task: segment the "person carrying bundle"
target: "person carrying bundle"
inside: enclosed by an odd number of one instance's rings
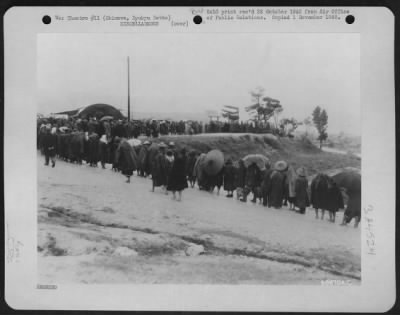
[[[137,169],[137,157],[135,151],[125,138],[122,138],[116,152],[116,159],[118,166],[122,173],[122,174],[126,176],[127,178],[126,182],[130,184],[130,178],[133,174],[133,171]]]

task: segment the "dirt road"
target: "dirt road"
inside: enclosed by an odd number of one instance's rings
[[[151,181],[134,175],[129,185],[121,174],[84,165],[80,166],[59,161],[54,169],[43,165],[43,158],[38,155],[38,265],[40,282],[45,284],[70,282],[93,283],[213,283],[227,284],[247,283],[277,284],[318,284],[325,279],[338,279],[356,284],[360,283],[361,269],[360,246],[360,228],[340,227],[341,213],[335,223],[315,219],[313,210],[308,209],[306,215],[301,215],[284,208],[280,210],[271,209],[249,202],[245,204],[235,199],[226,198],[222,189],[220,195],[200,191],[196,188],[185,189],[182,202],[171,200],[171,195],[166,195],[160,190],[150,193]]]

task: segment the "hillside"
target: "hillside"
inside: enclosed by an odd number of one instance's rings
[[[349,135],[342,133],[341,133],[337,135],[330,135],[327,141],[326,142],[326,146],[330,148],[334,148],[339,150],[343,150],[347,152],[354,153],[360,153],[361,151],[361,136],[357,136]]]
[[[261,153],[269,157],[272,162],[283,159],[295,167],[303,166],[307,169],[309,176],[321,171],[325,171],[347,167],[361,168],[361,158],[350,154],[340,154],[322,151],[308,140],[297,138],[293,139],[276,137],[268,134],[264,135],[252,134],[200,134],[202,135],[185,136],[161,136],[158,141],[163,141],[165,142],[174,141],[178,148],[185,146],[188,150],[196,150],[199,152],[207,152],[213,149],[218,149],[222,151],[226,158],[230,157],[235,161],[249,154]]]

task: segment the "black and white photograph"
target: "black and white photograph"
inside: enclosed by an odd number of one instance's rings
[[[38,106],[37,111],[38,237],[38,275],[40,282],[210,284],[316,284],[333,279],[354,285],[361,282],[360,236],[361,200],[360,63],[359,36],[355,34],[173,34],[167,35],[45,34],[38,36],[37,75]]]
[[[395,180],[394,15],[386,8],[312,7],[23,7],[7,10],[4,20],[4,88],[5,300],[12,309],[155,311],[188,311],[381,312],[389,309],[395,301]]]

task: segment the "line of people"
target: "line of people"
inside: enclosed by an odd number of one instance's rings
[[[298,209],[298,213],[303,214],[310,205],[314,207],[317,219],[320,210],[323,220],[325,211],[329,211],[329,221],[334,222],[338,210],[344,208],[344,202],[341,190],[331,178],[324,174],[319,174],[314,178],[309,188],[305,167],[301,167],[297,169],[283,161],[279,161],[272,166],[268,164],[262,169],[255,163],[245,166],[243,159],[234,162],[229,157],[220,171],[216,175],[210,176],[202,169],[198,162],[201,154],[193,150],[189,152],[184,148],[177,149],[173,142],[168,144],[161,143],[157,144],[146,141],[134,147],[126,137],[116,137],[109,139],[105,133],[100,137],[95,133],[88,134],[81,132],[63,133],[48,124],[42,136],[40,148],[45,156],[45,166],[51,161],[54,168],[56,155],[63,160],[80,164],[84,159],[89,166],[97,167],[99,161],[104,169],[107,163],[112,164],[112,170],[122,172],[128,183],[135,170],[139,176],[152,178],[152,192],[157,187],[161,187],[166,194],[171,191],[174,199],[181,201],[183,190],[189,187],[193,188],[196,182],[200,190],[212,192],[217,188],[218,195],[222,186],[227,193],[226,197],[231,198],[236,190],[236,198],[242,202],[247,202],[251,192],[253,203],[259,202],[266,207],[278,209],[288,205],[290,210]],[[355,227],[359,223],[361,215],[361,197],[357,195],[349,200],[342,224],[347,224],[355,217]]]

